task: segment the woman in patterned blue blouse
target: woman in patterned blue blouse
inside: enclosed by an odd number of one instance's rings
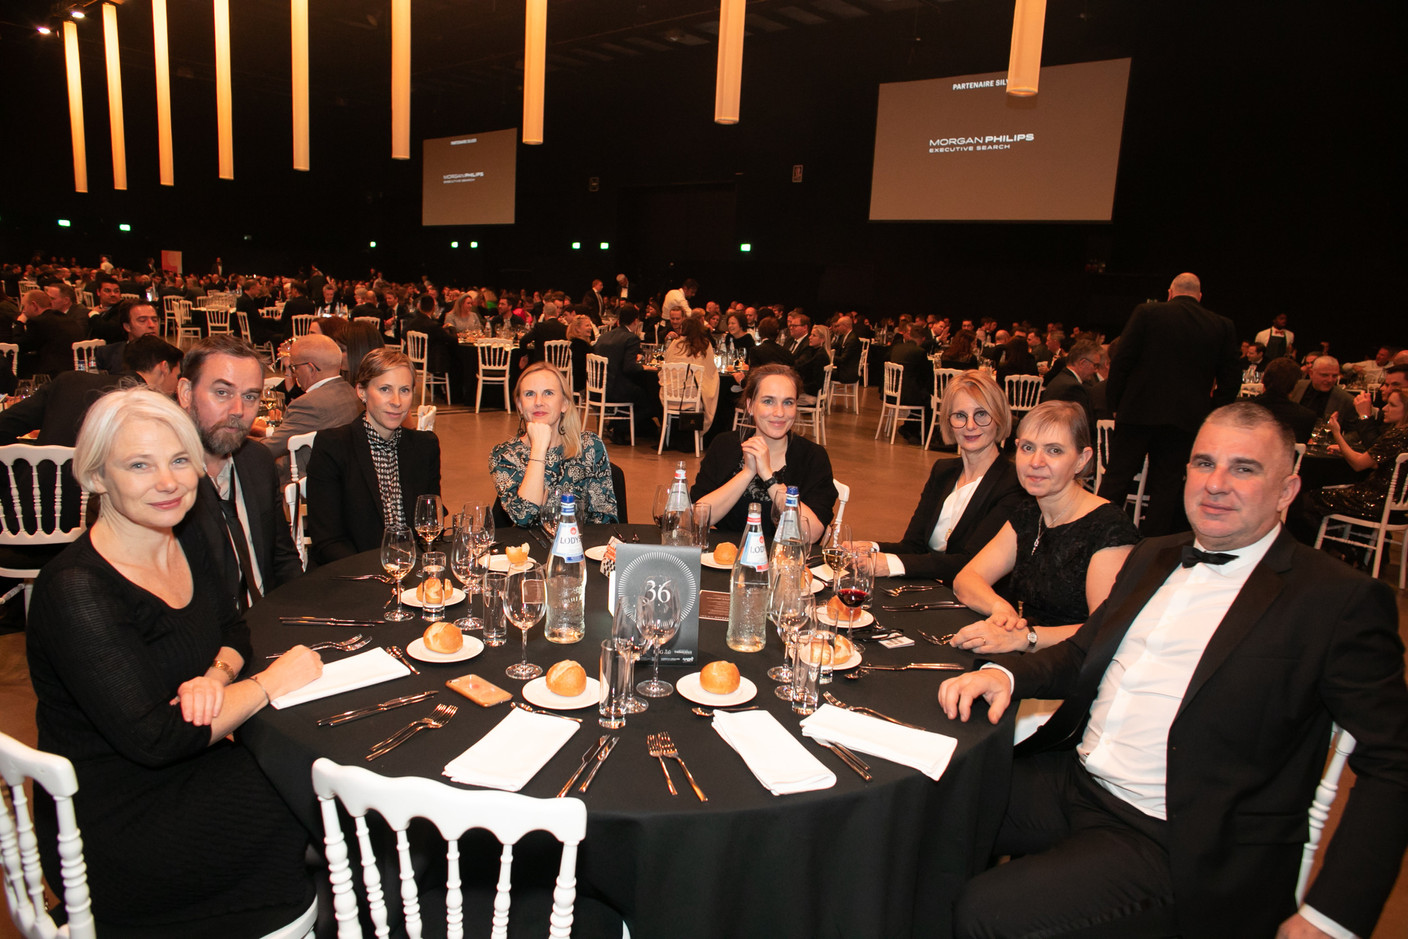
[[[527,527],[536,524],[540,506],[548,491],[570,492],[575,496],[578,520],[587,523],[608,523],[617,522],[617,506],[612,482],[611,467],[604,443],[596,434],[583,430],[561,373],[548,362],[537,362],[523,371],[513,393],[520,416],[519,435],[495,447],[490,456],[489,468],[503,508],[516,526]]]

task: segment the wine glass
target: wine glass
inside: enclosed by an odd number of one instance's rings
[[[626,603],[622,602],[617,605],[613,619],[611,637],[619,650],[630,657],[633,669],[635,663],[649,645],[633,624],[628,614]],[[626,714],[638,714],[648,709],[648,703],[635,693],[634,681],[632,682],[624,708]]]
[[[873,588],[874,552],[868,545],[851,551],[844,562],[845,566],[836,579],[835,594],[847,608],[849,615],[845,624],[838,622],[838,627],[844,625],[849,634],[854,630],[857,617],[855,611],[870,602]]]
[[[783,683],[776,691],[777,695],[784,700],[791,700],[792,662],[791,647],[798,631],[811,620],[814,609],[814,602],[810,587],[810,574],[804,568],[800,575],[786,575],[779,577],[770,596],[768,614],[784,643],[784,659],[782,665],[769,670],[767,674],[770,679]]]
[[[543,502],[540,507],[539,520],[542,529],[550,540],[555,538],[560,512],[561,492],[556,488],[546,488]]]
[[[673,685],[659,679],[660,656],[662,647],[673,639],[679,627],[680,609],[678,596],[670,580],[661,582],[647,581],[645,589],[637,599],[636,628],[653,649],[653,676],[651,680],[642,682],[635,689],[642,695],[653,698],[664,697],[673,693]]]
[[[416,497],[413,522],[417,534],[425,544],[424,551],[429,551],[433,543],[442,531],[443,521],[441,501],[438,494],[421,494]]]
[[[401,602],[401,583],[405,576],[413,569],[416,558],[416,545],[415,536],[408,527],[387,527],[384,533],[381,548],[381,561],[384,571],[394,578],[394,592],[396,607],[383,615],[386,621],[404,621],[410,619],[415,615],[404,608]]]
[[[482,630],[483,622],[472,614],[472,604],[477,582],[477,561],[480,550],[471,514],[466,511],[458,528],[454,531],[449,560],[450,571],[466,591],[466,615],[456,620],[454,625],[463,632]]]
[[[507,668],[506,673],[509,677],[522,680],[533,679],[543,674],[543,668],[527,661],[527,649],[528,631],[543,617],[546,597],[544,573],[541,565],[531,559],[508,573],[503,601],[504,614],[522,633],[522,661]]]
[[[657,485],[652,503],[652,515],[657,529],[661,526],[668,501],[668,487],[664,485]]]
[[[852,537],[851,526],[845,523],[837,524],[833,522],[824,533],[821,544],[822,555],[832,574],[832,587],[834,592],[841,571],[845,566],[849,552],[847,546]]]

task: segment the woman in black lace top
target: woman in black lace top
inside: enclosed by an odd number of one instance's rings
[[[101,515],[92,528],[43,569],[37,581],[30,611],[27,651],[37,702],[38,744],[73,761],[80,787],[73,802],[80,826],[98,936],[258,936],[294,920],[313,900],[302,857],[309,837],[243,746],[226,738],[256,711],[317,677],[322,668],[318,655],[299,645],[261,671],[244,668],[251,656],[248,635],[198,534],[177,537],[172,530],[196,501],[203,449],[190,418],[165,396],[144,387],[111,393],[90,409],[76,444],[75,475],[87,491],[102,494]],[[45,870],[58,887],[54,803],[36,790],[36,818]]]
[[[1018,504],[1007,524],[954,579],[955,596],[969,607],[987,617],[958,631],[951,643],[958,647],[989,654],[1045,648],[1070,636],[1107,595],[1131,547],[1140,537],[1124,511],[1081,487],[1078,478],[1092,463],[1088,424],[1082,407],[1070,402],[1053,401],[1040,404],[1026,415],[1018,427],[1016,465],[1018,480],[1035,501]],[[1004,597],[993,586],[1010,574]]]

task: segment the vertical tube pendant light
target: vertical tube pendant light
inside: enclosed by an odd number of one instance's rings
[[[112,3],[103,3],[103,13],[106,66],[110,120],[114,186],[116,190],[127,190],[127,173],[125,157],[125,135],[116,8]]]
[[[81,193],[88,192],[82,94],[76,25],[71,19],[63,22],[63,32],[73,155],[75,191]]]
[[[523,144],[539,145],[543,143],[543,133],[547,0],[526,0],[524,63],[522,139]]]
[[[214,22],[215,44],[217,128],[219,175],[220,179],[233,179],[233,134],[229,10],[229,0],[214,0]]]
[[[410,0],[392,0],[392,64],[391,87],[392,122],[392,150],[391,155],[393,159],[410,159],[410,133],[411,15]]]
[[[716,85],[716,97],[714,121],[720,124],[737,124],[740,118],[741,72],[743,50],[746,0],[722,0],[718,33],[718,51]]]
[[[1038,89],[1046,0],[1016,0],[1006,91],[1008,95],[1019,97],[1036,96]]]
[[[291,0],[292,112],[293,136],[293,169],[305,171],[310,170],[309,135],[309,53],[308,0]]]
[[[166,14],[166,0],[152,0],[154,47],[154,65],[157,107],[159,176],[161,185],[174,186],[174,168],[167,19]]]

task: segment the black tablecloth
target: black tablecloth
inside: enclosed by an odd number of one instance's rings
[[[950,672],[875,672],[855,682],[838,677],[831,688],[848,703],[873,707],[959,740],[952,764],[937,783],[908,767],[869,757],[875,779],[866,784],[831,753],[806,740],[804,745],[838,776],[835,787],[776,798],[763,789],[734,751],[676,694],[629,718],[619,744],[585,797],[590,815],[577,872],[582,889],[624,914],[634,936],[943,936],[949,934],[952,898],[965,879],[984,867],[1005,806],[1012,734],[1010,715],[994,728],[980,715],[967,725],[946,720],[935,701],[936,686]],[[337,727],[319,728],[314,721],[333,713],[434,687],[473,672],[518,695],[522,686],[502,672],[520,656],[520,635],[510,626],[508,644],[464,663],[419,666],[421,674],[284,710],[263,709],[241,731],[272,779],[314,831],[319,831],[308,768],[317,756],[363,766],[368,745],[431,710],[434,700]],[[379,616],[391,588],[378,582],[337,581],[335,575],[379,570],[374,552],[320,568],[269,595],[249,612],[256,662],[291,645],[347,635],[347,628],[280,626],[280,614]],[[437,699],[461,705],[446,729],[422,734],[373,765],[384,776],[419,775],[440,779],[442,767],[506,716],[506,708],[481,709],[447,689]],[[782,658],[775,634],[761,654],[740,654],[726,649],[723,623],[703,621],[700,630],[700,662],[729,658],[760,688],[756,700],[802,740],[796,717],[763,673]],[[917,629],[943,633],[974,619],[967,611],[911,614],[881,613],[881,594],[874,606],[882,624],[903,627],[918,644],[894,652],[869,642],[865,656],[871,662],[972,661],[968,654],[921,641]],[[605,580],[592,563],[589,577],[587,640],[567,647],[546,643],[538,626],[530,633],[529,660],[544,666],[571,657],[595,676],[600,640],[609,634]],[[583,726],[522,792],[535,797],[553,796],[601,732],[594,708],[575,712]],[[669,796],[657,762],[646,753],[645,735],[668,729],[710,802],[699,803],[674,767],[679,797]],[[426,625],[418,620],[371,627],[377,642],[407,645]],[[728,572],[703,569],[703,589],[726,590]],[[608,526],[586,526],[585,545],[605,543]],[[952,596],[938,587],[891,603]],[[672,681],[694,669],[665,667],[661,676]],[[655,532],[648,526],[624,526],[646,538]]]

